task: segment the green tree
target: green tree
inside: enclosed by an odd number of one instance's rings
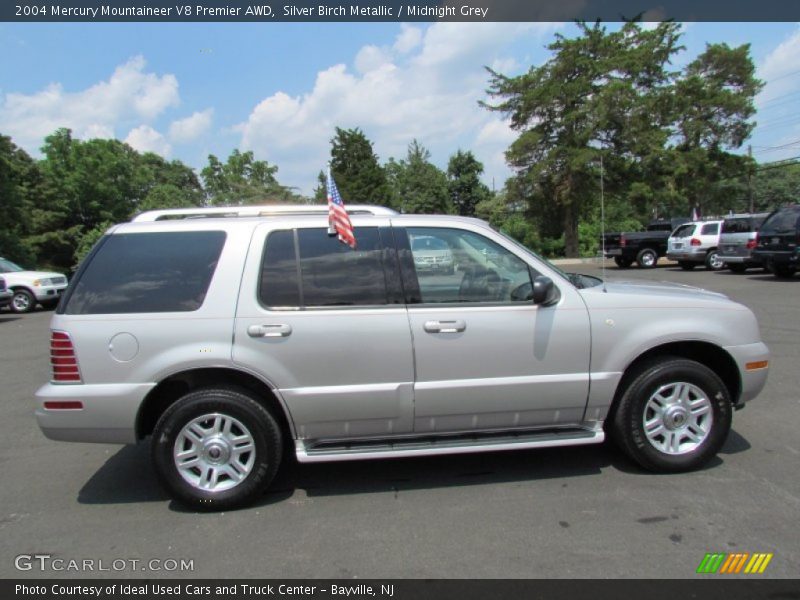
[[[305,201],[302,197],[293,192],[291,188],[281,185],[276,178],[278,167],[265,161],[256,160],[252,151],[242,152],[235,148],[224,164],[215,155],[208,155],[209,164],[201,170],[201,173],[209,205],[220,206],[235,206],[251,204],[288,203]]]
[[[13,261],[28,265],[35,263],[35,255],[26,240],[30,232],[28,215],[33,204],[40,197],[41,174],[35,161],[23,150],[17,147],[9,137],[0,135],[0,216],[0,255]]]
[[[661,115],[670,108],[663,93],[671,78],[667,66],[673,54],[677,52],[678,26],[672,23],[662,23],[652,30],[645,30],[635,23],[626,23],[618,31],[610,32],[599,23],[589,25],[580,23],[580,35],[570,40],[559,34],[549,47],[554,56],[544,64],[516,77],[508,77],[491,70],[489,95],[502,101],[496,105],[483,105],[509,115],[512,127],[521,133],[506,152],[507,161],[516,171],[516,181],[510,190],[536,207],[554,211],[563,231],[566,256],[576,256],[580,253],[578,227],[579,219],[588,212],[597,193],[598,170],[597,159],[602,150],[607,156],[607,171],[623,171],[638,160],[640,170],[647,170],[641,159],[666,140],[667,134],[661,130],[668,117]],[[609,182],[622,181],[624,177],[610,177]]]
[[[337,126],[335,136],[331,140],[331,172],[338,189],[345,203],[390,204],[390,191],[384,170],[380,165],[371,143],[360,129],[342,129]]]
[[[407,157],[399,162],[391,159],[387,165],[387,169],[395,196],[394,205],[404,213],[445,214],[454,212],[450,199],[446,174],[430,162],[431,153],[414,139],[408,148]]]
[[[475,216],[475,207],[490,196],[490,189],[479,179],[484,170],[483,164],[479,162],[471,152],[458,150],[449,160],[447,172],[448,180],[448,188],[450,199],[458,214],[464,216]]]

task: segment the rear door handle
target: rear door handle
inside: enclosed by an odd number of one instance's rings
[[[423,327],[426,332],[433,333],[454,333],[463,332],[466,328],[466,322],[463,320],[449,320],[445,321],[426,321]]]
[[[261,325],[252,325],[248,327],[247,332],[249,336],[254,338],[265,337],[287,337],[291,334],[292,330],[291,326],[287,324],[265,324]]]

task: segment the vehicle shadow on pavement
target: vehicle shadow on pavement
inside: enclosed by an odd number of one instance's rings
[[[13,322],[21,319],[21,317],[13,316],[8,316],[0,314],[0,324]]]
[[[284,462],[268,492],[253,507],[264,506],[288,500],[300,489],[309,497],[380,493],[532,481],[598,475],[608,468],[630,475],[655,476],[631,461],[612,443],[608,441],[602,445],[428,457],[311,464],[300,464],[291,456]],[[170,496],[160,487],[151,465],[148,444],[125,446],[115,454],[84,484],[78,495],[78,502],[84,504],[116,504],[168,501]],[[730,455],[745,451],[751,447],[748,440],[732,430],[719,454]],[[171,500],[169,509],[179,512],[195,512]],[[702,470],[716,468],[725,461],[716,456]]]
[[[778,278],[771,274],[762,275],[748,276],[747,278],[752,281],[764,282],[779,283],[800,283],[800,276],[796,275],[790,278]]]

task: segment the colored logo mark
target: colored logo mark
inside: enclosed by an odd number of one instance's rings
[[[704,574],[760,574],[764,572],[773,557],[773,553],[707,553],[696,570],[697,573]]]

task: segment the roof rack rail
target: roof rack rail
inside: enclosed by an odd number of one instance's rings
[[[328,208],[326,204],[304,205],[288,204],[290,205],[253,205],[229,207],[204,207],[154,210],[141,213],[133,218],[131,222],[150,222],[174,219],[212,218],[281,216],[288,215],[328,215]],[[398,212],[386,207],[354,204],[347,207],[348,215],[397,215]]]

